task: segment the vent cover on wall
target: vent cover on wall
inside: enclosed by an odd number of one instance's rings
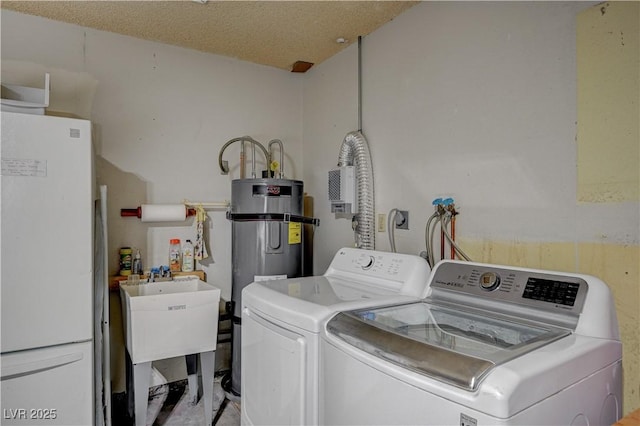
[[[336,213],[349,214],[353,215],[357,213],[356,187],[355,166],[346,166],[333,169],[328,172],[328,195],[331,202],[331,209],[332,213]]]

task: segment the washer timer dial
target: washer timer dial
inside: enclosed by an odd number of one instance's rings
[[[492,291],[496,289],[500,284],[500,279],[499,275],[494,272],[485,272],[480,276],[479,281],[481,288],[487,291]]]

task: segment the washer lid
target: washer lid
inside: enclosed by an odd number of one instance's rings
[[[505,317],[422,302],[387,307],[340,312],[327,323],[327,332],[372,355],[413,371],[470,391],[476,390],[482,379],[496,366],[570,334],[569,330],[524,322]]]

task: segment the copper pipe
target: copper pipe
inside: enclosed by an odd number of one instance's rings
[[[444,229],[442,229],[443,224],[441,220],[441,239],[440,243],[441,247],[440,254],[441,252],[441,260],[445,258],[445,240]]]
[[[451,235],[452,241],[455,241],[455,223],[456,219],[454,214],[451,219]],[[453,244],[451,244],[450,249],[450,253],[451,259],[454,259],[456,254],[455,248],[454,248]]]

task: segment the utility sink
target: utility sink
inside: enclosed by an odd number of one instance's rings
[[[212,351],[216,350],[220,293],[219,289],[200,280],[195,276],[182,276],[171,281],[151,282],[143,282],[137,285],[121,283],[120,290],[127,350],[134,364],[184,355]]]

